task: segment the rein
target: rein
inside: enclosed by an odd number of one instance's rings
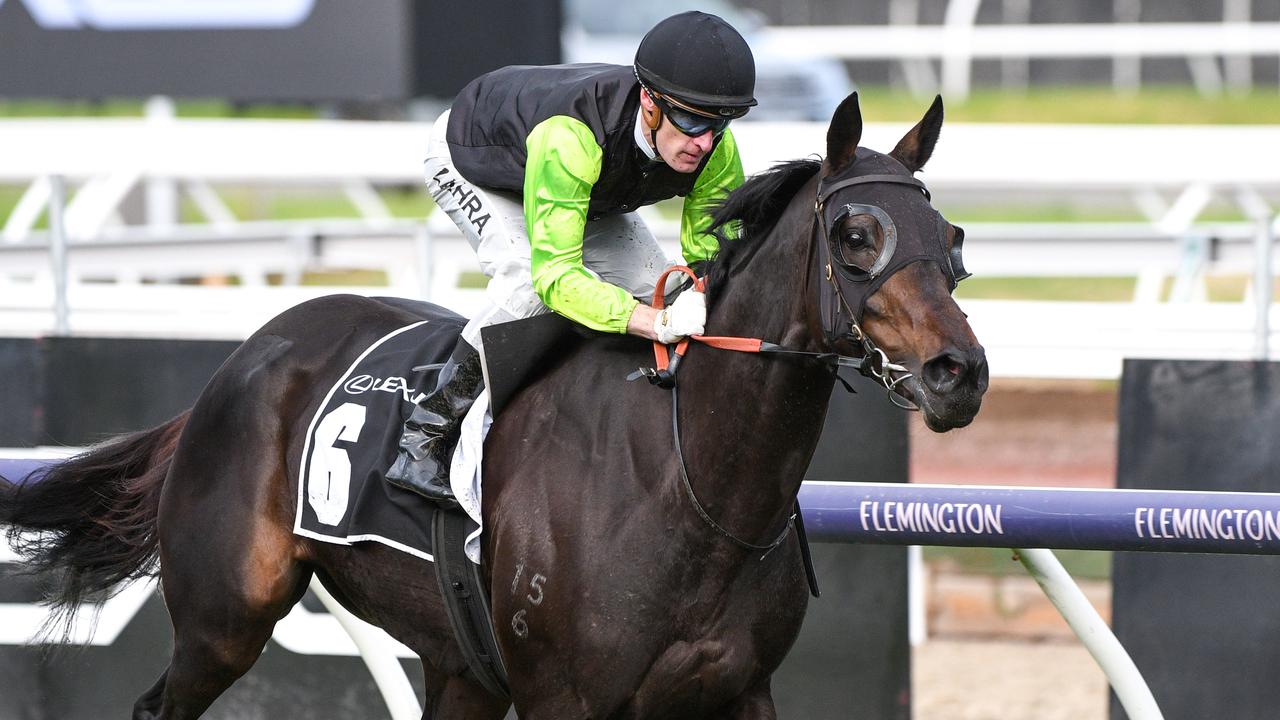
[[[739,352],[766,354],[788,359],[813,360],[836,367],[848,367],[880,383],[891,391],[900,380],[891,380],[889,371],[907,372],[904,366],[889,362],[887,355],[862,334],[864,354],[861,358],[844,355],[835,352],[815,352],[792,349],[758,338],[734,336],[716,336],[696,335],[687,337],[671,348],[659,342],[654,341],[655,365],[651,368],[639,368],[628,376],[628,381],[644,377],[652,384],[665,388],[673,388],[677,371],[691,341],[715,348]],[[686,266],[672,266],[663,272],[656,284],[653,305],[659,311],[665,306],[665,287],[668,276],[674,272],[680,272],[692,278],[694,291],[705,292],[705,282]],[[848,391],[853,392],[852,388],[837,375]]]
[[[736,536],[713,519],[697,497],[688,474],[683,453],[678,414],[678,396],[675,375],[691,339],[710,347],[741,352],[769,354],[784,358],[819,361],[836,367],[850,367],[881,382],[892,392],[898,381],[888,381],[890,371],[906,371],[904,367],[889,362],[885,353],[868,342],[863,346],[870,351],[862,357],[856,358],[833,353],[820,353],[791,349],[757,338],[730,336],[689,336],[672,349],[655,340],[655,367],[639,369],[628,376],[628,381],[644,377],[652,384],[670,389],[672,397],[672,432],[681,480],[686,494],[699,517],[714,530],[740,548],[763,551],[761,560],[784,542],[794,523],[800,528],[798,511],[791,514],[774,540],[767,544],[751,543]],[[665,287],[667,279],[673,272],[681,272],[693,279],[693,290],[705,292],[705,282],[686,266],[673,266],[662,273],[655,287],[654,307],[661,310],[665,304]],[[837,377],[851,393],[853,388],[836,373]],[[810,571],[811,588],[816,588]]]
[[[884,387],[894,405],[907,410],[918,410],[913,406],[902,405],[894,399],[896,386],[911,376],[906,367],[889,361],[889,357],[864,334],[855,321],[849,320],[852,330],[847,335],[860,344],[863,350],[862,357],[854,357],[834,352],[815,352],[792,349],[758,338],[734,336],[714,336],[696,335],[687,337],[671,348],[659,342],[654,341],[655,365],[650,368],[640,368],[628,375],[628,381],[644,377],[652,384],[665,388],[674,388],[676,374],[690,342],[694,341],[714,348],[740,352],[766,354],[785,359],[812,360],[837,368],[844,367],[853,369]],[[705,282],[686,266],[672,266],[663,272],[656,283],[653,306],[661,311],[665,304],[665,287],[668,276],[674,272],[681,272],[693,279],[693,289],[705,293]],[[847,311],[848,306],[837,286],[834,293]],[[835,377],[852,393],[854,388],[837,373]],[[834,346],[837,337],[828,331],[828,343]],[[907,373],[894,379],[892,372]],[[830,281],[830,262],[827,266]]]

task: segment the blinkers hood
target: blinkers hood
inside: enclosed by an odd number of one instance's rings
[[[684,105],[714,117],[739,118],[758,102],[754,99],[755,65],[751,50],[740,34],[720,17],[696,11],[689,11],[666,18],[653,27],[640,42],[634,61],[635,74],[646,88],[670,97]]]
[[[851,315],[848,320],[855,324],[861,323],[867,300],[893,274],[916,262],[930,262],[940,269],[947,281],[949,290],[953,291],[959,281],[970,275],[964,269],[962,257],[963,233],[957,226],[953,241],[947,246],[947,221],[932,207],[913,207],[912,192],[880,193],[873,204],[856,201],[858,193],[852,186],[892,184],[914,186],[928,202],[928,190],[921,181],[908,175],[885,173],[826,178],[820,183],[816,211],[820,245],[826,248],[827,271],[835,296],[829,305],[830,315],[823,320],[829,331],[834,331],[835,318],[842,310]],[[881,239],[871,260],[856,262],[850,261],[841,229],[849,217],[865,214],[873,219]],[[910,226],[900,230],[894,218]]]

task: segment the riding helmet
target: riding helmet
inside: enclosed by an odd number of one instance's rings
[[[740,117],[758,102],[754,99],[755,63],[750,48],[740,34],[719,16],[696,11],[689,11],[663,19],[644,36],[637,51],[634,64],[636,75],[645,88],[712,115],[728,118]]]

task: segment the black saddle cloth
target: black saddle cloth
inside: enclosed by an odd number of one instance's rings
[[[374,341],[329,389],[309,425],[300,465],[299,492],[294,533],[336,544],[372,541],[433,561],[431,518],[436,505],[417,495],[389,484],[383,475],[395,460],[403,424],[419,398],[434,388],[439,367],[447,360],[467,319],[429,303],[397,298],[378,298],[381,302],[410,312],[423,319],[400,328]],[[572,322],[554,313],[484,328],[486,375],[495,417],[516,393],[540,373],[541,361],[574,335]]]
[[[389,485],[383,475],[395,459],[402,426],[418,399],[435,387],[436,374],[452,350],[466,319],[429,304],[387,299],[387,304],[409,309],[424,319],[386,334],[371,344],[329,389],[310,422],[301,460],[298,505],[294,533],[340,545],[372,540],[431,561],[430,521],[435,505],[413,493]]]

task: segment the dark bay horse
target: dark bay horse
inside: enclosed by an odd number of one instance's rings
[[[832,364],[807,356],[776,357],[692,346],[678,374],[680,453],[675,452],[670,392],[622,378],[652,360],[650,346],[632,337],[583,337],[509,404],[493,424],[486,448],[483,553],[498,640],[510,675],[513,703],[522,718],[774,718],[769,680],[797,636],[808,601],[798,542],[787,521],[822,426],[835,376]],[[67,609],[127,578],[158,571],[176,635],[169,668],[135,705],[134,719],[194,719],[255,662],[276,623],[301,598],[313,574],[354,614],[383,628],[421,656],[426,678],[426,718],[501,718],[510,706],[471,679],[449,628],[432,572],[420,560],[372,542],[343,548],[292,534],[303,435],[323,393],[373,339],[421,318],[404,304],[350,296],[334,296],[302,304],[271,320],[228,358],[190,411],[157,428],[116,439],[58,466],[37,482],[0,486],[0,520],[41,533],[25,547],[36,568],[63,571],[55,602]],[[706,271],[711,303],[707,334],[763,338],[793,351],[890,358],[884,382],[900,400],[918,405],[928,426],[939,432],[971,422],[988,383],[984,353],[950,294],[959,275],[960,231],[937,214],[914,174],[931,156],[943,119],[940,99],[888,155],[857,148],[862,124],[856,94],[838,108],[829,127],[826,160],[790,162],[747,182],[717,215],[724,228],[741,227]]]

